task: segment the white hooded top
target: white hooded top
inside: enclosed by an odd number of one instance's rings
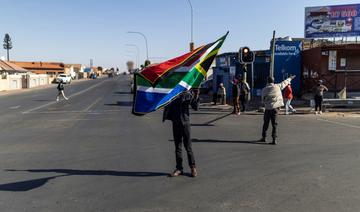
[[[265,107],[266,110],[270,110],[282,107],[283,106],[284,106],[283,100],[282,93],[281,91],[288,85],[289,85],[292,79],[290,77],[282,82],[277,84],[271,83],[267,84],[267,85],[262,91],[262,102],[264,103]]]

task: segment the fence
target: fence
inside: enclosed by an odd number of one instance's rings
[[[0,91],[7,90],[12,90],[21,89],[22,87],[22,75],[6,75],[0,78]]]

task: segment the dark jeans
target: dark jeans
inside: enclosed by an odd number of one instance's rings
[[[176,122],[173,122],[173,132],[175,147],[176,165],[176,169],[181,170],[183,170],[182,161],[183,163],[182,152],[182,143],[187,153],[188,163],[190,167],[191,168],[195,167],[195,163],[194,156],[192,150],[192,145],[190,135],[190,123],[188,122],[184,124]]]
[[[272,127],[272,138],[275,139],[277,138],[277,127],[278,123],[277,121],[278,109],[274,109],[270,110],[265,110],[264,117],[264,121],[262,133],[262,137],[265,138],[266,138],[266,133],[268,129],[270,121],[271,121]]]
[[[246,108],[247,99],[247,95],[240,95],[241,108],[241,112],[245,112]]]
[[[321,96],[315,95],[315,99],[314,97],[315,101],[315,110],[316,112],[319,107],[319,111],[322,111],[322,108],[323,96]]]
[[[214,93],[213,96],[213,100],[215,106],[217,103],[217,97],[218,99],[217,93]]]

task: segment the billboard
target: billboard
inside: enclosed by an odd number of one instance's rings
[[[302,62],[301,58],[302,42],[300,41],[276,41],[275,46],[275,53],[274,76],[276,82],[280,82],[286,79],[292,75],[298,76],[292,81],[292,88],[295,94],[300,94],[300,88],[301,70]]]
[[[348,5],[325,6],[315,7],[305,7],[305,38],[316,38],[335,37],[358,36],[360,35],[360,4],[352,4]]]

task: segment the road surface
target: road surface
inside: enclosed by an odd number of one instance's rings
[[[49,88],[8,95],[0,95],[0,211],[163,211],[327,211],[360,211],[360,118],[309,115],[280,117],[279,145],[275,146],[255,143],[260,137],[262,116],[252,113],[248,115],[232,116],[225,112],[207,109],[192,113],[192,127],[193,147],[199,173],[197,178],[188,177],[168,178],[166,174],[174,169],[175,162],[171,128],[171,123],[161,121],[161,111],[141,117],[130,115],[132,99],[127,79],[123,76],[113,79],[100,79],[80,82],[65,86],[65,92],[71,97],[69,101],[55,102],[56,90],[55,85]]]

